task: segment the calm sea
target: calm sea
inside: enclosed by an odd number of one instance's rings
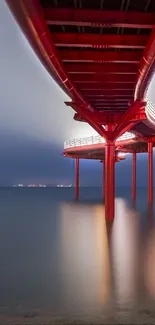
[[[131,189],[118,188],[116,192],[116,214],[113,224],[107,224],[104,217],[104,205],[101,200],[103,191],[99,188],[80,188],[80,200],[77,204],[74,200],[74,188],[9,188],[0,190],[0,324],[113,324],[155,324],[155,241],[154,212],[147,207],[147,188],[137,189],[137,202],[135,208],[132,204],[131,197]]]

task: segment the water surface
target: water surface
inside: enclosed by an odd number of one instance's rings
[[[155,244],[154,211],[147,208],[147,189],[138,189],[136,208],[131,204],[131,189],[117,189],[115,205],[115,219],[113,223],[107,224],[104,217],[104,205],[101,200],[102,194],[101,189],[95,188],[80,189],[81,199],[79,203],[74,202],[74,192],[72,188],[13,188],[0,190],[0,259],[1,263],[0,272],[0,323],[15,324],[50,324],[75,323],[132,324],[155,324]]]

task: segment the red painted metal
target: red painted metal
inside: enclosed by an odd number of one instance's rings
[[[131,35],[103,34],[96,34],[74,33],[66,33],[62,32],[64,33],[52,33],[52,37],[54,42],[57,47],[81,47],[85,46],[87,47],[100,49],[105,47],[106,48],[127,48],[138,49],[142,49],[145,47],[147,40],[147,35]]]
[[[138,71],[137,82],[135,90],[135,98],[137,98],[139,99],[144,97],[150,81],[151,81],[151,79],[155,69],[155,29],[153,29],[153,30],[150,37],[141,60],[140,66]]]
[[[38,0],[26,0],[28,1],[21,0],[17,0],[14,2],[11,0],[6,0],[8,5],[13,12],[20,24],[24,31],[27,31],[26,35],[30,41],[30,35],[34,36],[33,37],[33,42],[31,42],[35,50],[38,45],[38,52],[40,49],[40,52],[44,58],[49,69],[51,75],[55,74],[59,81],[59,85],[65,87],[67,92],[82,102],[86,103],[81,95],[77,90],[72,82],[68,77],[65,71],[64,67],[60,62],[58,55],[52,40],[51,35],[49,31],[43,16],[40,5]],[[28,18],[24,21],[25,17]],[[22,19],[22,24],[21,22]]]
[[[136,75],[133,74],[129,75],[127,74],[126,76],[122,74],[111,74],[107,75],[101,74],[74,74],[76,75],[72,75],[72,77],[75,83],[79,84],[86,83],[89,85],[90,83],[94,84],[95,83],[105,84],[110,83],[121,83],[125,84],[125,83],[129,84],[133,83],[132,84],[136,82]]]
[[[129,121],[133,118],[134,118],[137,113],[146,106],[146,102],[139,101],[137,100],[129,107],[127,111],[122,118],[119,123],[116,127],[113,133],[113,139],[115,139],[119,137],[122,134],[131,129],[131,128],[134,124],[134,123],[130,125]]]
[[[22,0],[17,0],[14,3],[10,0],[6,0],[7,3],[16,16],[16,19],[20,22],[22,27],[24,31],[28,30],[26,34],[29,40],[30,38],[29,34],[33,35],[33,41],[31,43],[35,49],[37,44],[39,52],[45,60],[41,62],[46,62],[46,68],[48,65],[48,69],[51,75],[56,75],[57,81],[59,85],[66,89],[67,93],[80,102],[85,105],[86,109],[91,109],[91,105],[87,102],[81,94],[75,87],[73,82],[69,78],[65,71],[64,67],[61,63],[59,57],[55,48],[49,31],[46,25],[38,0],[27,0],[26,2]],[[86,111],[80,111],[79,112],[87,121],[100,135],[104,136],[104,131],[102,127],[98,125],[93,121],[91,121]],[[26,15],[26,23],[25,21],[21,23],[21,19],[25,19]]]
[[[114,215],[115,195],[115,145],[113,142],[107,141],[106,145],[105,146],[105,216],[106,220],[108,220],[112,221],[114,219]]]
[[[109,123],[116,124],[118,123],[122,116],[122,114],[119,110],[118,114],[114,114],[110,112],[110,107],[103,107],[104,109],[98,112],[94,111],[95,112],[89,112],[89,114],[93,120],[94,120],[99,124],[104,125],[108,125]],[[108,110],[109,112],[109,114],[106,114],[105,110]],[[107,131],[103,131],[106,133],[107,135]],[[115,110],[114,108],[113,111]],[[81,120],[81,115],[80,118]]]
[[[137,28],[153,28],[155,23],[154,20],[154,13],[136,12],[128,11],[109,11],[97,10],[81,9],[59,8],[54,8],[50,7],[44,9],[44,15],[46,20],[48,24],[55,25],[87,26],[100,27],[114,27]]]
[[[103,90],[107,89],[110,90],[114,89],[119,90],[129,90],[134,91],[134,84],[130,83],[103,83],[105,84],[98,82],[100,83],[93,83],[95,84],[91,83],[90,84],[84,83],[79,83],[78,86],[82,91],[85,90],[100,90],[105,89]]]
[[[79,158],[77,158],[75,159],[76,167],[76,185],[75,183],[76,189],[76,193],[75,194],[77,195],[75,196],[77,201],[79,198]]]
[[[131,90],[125,90],[125,91],[118,89],[119,90],[113,89],[104,89],[103,87],[103,90],[99,90],[95,89],[96,90],[90,89],[92,90],[83,91],[83,96],[84,94],[85,98],[93,97],[94,99],[96,96],[103,97],[109,97],[114,96],[115,98],[116,94],[118,96],[122,96],[123,98],[123,95],[128,98],[133,98],[132,93],[133,95],[133,91]]]
[[[129,100],[133,99],[133,98],[132,94],[130,97],[129,93],[126,93],[120,92],[120,95],[119,93],[109,94],[101,94],[95,95],[91,93],[92,94],[87,95],[88,99],[89,98],[93,97],[94,100],[99,99],[97,98],[102,99],[108,100],[112,99],[110,100],[117,99],[129,99],[127,100],[131,99]]]
[[[103,109],[101,108],[106,109],[104,108],[115,109],[113,110],[117,109],[119,110],[120,108],[120,110],[125,108],[126,110],[128,106],[128,105],[126,102],[125,104],[123,103],[116,104],[116,103],[109,104],[111,103],[107,103],[97,102],[99,103],[95,102],[97,103],[93,103],[93,107],[97,108],[96,107]]]
[[[79,115],[89,123],[92,128],[94,128],[97,132],[99,134],[104,137],[105,137],[106,140],[107,136],[107,135],[105,131],[102,126],[102,125],[97,124],[97,121],[94,119],[92,119],[92,115],[89,114],[92,113],[88,110],[86,109],[88,108],[83,105],[80,105],[73,102],[66,102],[66,105],[72,107],[78,114],[79,112]]]
[[[148,142],[148,203],[151,204],[153,203],[153,144],[152,142]]]
[[[63,62],[91,62],[102,63],[100,64],[107,62],[122,63],[126,63],[139,64],[142,55],[141,51],[125,51],[121,52],[107,51],[101,51],[95,50],[97,51],[89,50],[85,50],[77,51],[79,50],[60,49],[59,51],[60,57]]]
[[[89,102],[93,105],[98,105],[107,106],[114,107],[112,106],[117,107],[119,107],[125,105],[123,106],[128,107],[128,103],[129,105],[128,101],[122,100],[114,101],[116,100],[112,101],[108,100],[104,101],[99,99],[97,101],[97,99],[93,101],[91,101]]]
[[[108,75],[112,74],[119,75],[119,74],[126,75],[134,74],[135,76],[137,73],[138,65],[134,64],[129,64],[131,65],[124,63],[116,64],[102,63],[102,65],[99,63],[87,63],[86,65],[82,63],[65,63],[65,67],[69,74],[78,74],[95,74]]]
[[[136,198],[136,152],[133,152],[132,157],[132,199],[135,200]]]
[[[115,109],[113,110],[118,109],[118,110],[120,109],[121,111],[122,107],[124,109],[125,107],[125,111],[127,109],[128,105],[127,103],[123,104],[125,103],[117,103],[119,104],[113,103],[112,104],[99,102],[97,103],[98,102],[94,103],[93,104],[93,105],[96,109],[96,107],[105,109],[106,108]]]

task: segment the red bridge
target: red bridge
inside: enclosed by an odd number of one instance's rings
[[[142,152],[148,150],[149,161],[148,166],[148,195],[149,203],[153,202],[153,152],[155,129],[155,112],[154,107],[146,103],[146,92],[154,72],[155,64],[155,0],[149,0],[46,0],[5,0],[42,63],[62,89],[68,94],[72,101],[65,103],[75,110],[74,120],[88,122],[105,141],[103,159],[105,168],[105,211],[107,219],[113,219],[114,215],[115,179],[115,167],[117,144],[117,139],[128,131],[134,134],[137,144],[132,147],[133,157],[133,190],[135,198],[136,160],[136,152],[141,151],[140,143],[144,143]],[[78,195],[78,184],[79,154],[77,158],[77,193]]]

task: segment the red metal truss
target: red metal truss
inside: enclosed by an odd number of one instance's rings
[[[155,23],[154,18],[154,13],[136,12],[128,11],[114,11],[92,10],[85,9],[53,8],[49,8],[44,8],[44,16],[48,24],[55,25],[87,26],[102,27],[100,26],[107,27],[114,27],[137,28],[153,28]]]
[[[98,82],[100,83],[87,83],[89,84],[85,83],[79,83],[78,85],[79,89],[84,90],[107,90],[105,89],[110,90],[114,90],[112,89],[121,90],[130,90],[134,91],[134,84],[132,83],[102,83]]]
[[[128,63],[137,64],[140,62],[141,56],[142,55],[141,51],[130,51],[118,52],[110,51],[105,51],[99,50],[101,51],[95,50],[82,50],[80,51],[76,50],[60,49],[59,51],[60,57],[63,62],[92,62],[101,63],[101,64],[105,62],[124,63]]]
[[[27,36],[38,54],[39,51],[39,55],[44,65],[46,62],[46,66],[52,75],[56,76],[56,78],[61,86],[67,90],[65,91],[74,98],[78,100],[85,105],[86,109],[92,110],[91,105],[87,103],[87,102],[82,95],[76,88],[74,84],[71,79],[67,75],[64,67],[61,63],[58,55],[55,48],[49,31],[47,27],[43,16],[41,10],[40,5],[38,0],[27,0],[26,2],[22,0],[17,0],[14,3],[10,0],[6,0],[6,1],[20,23],[24,31],[27,30]],[[79,110],[82,115],[86,117],[88,122],[100,135],[104,136],[104,131],[103,127],[96,125],[96,122],[91,120],[87,114],[87,110],[86,112],[82,112],[79,105]]]
[[[123,115],[121,120],[120,120],[118,124],[115,128],[113,132],[113,134],[112,138],[115,139],[119,137],[122,134],[129,130],[133,127],[134,123],[130,122],[134,117],[135,119],[136,114],[145,108],[146,102],[139,101],[135,101],[128,109],[124,115]]]
[[[107,138],[107,134],[105,130],[103,129],[102,125],[100,125],[98,124],[96,119],[93,119],[92,115],[89,113],[92,113],[88,111],[84,105],[80,105],[72,102],[65,102],[66,105],[71,107],[79,114],[80,114],[81,117],[85,119],[85,121],[87,121],[97,132],[98,133],[103,137]]]
[[[78,102],[75,108],[77,113],[84,119],[101,135],[114,140],[120,134],[125,130],[130,129],[132,123],[136,123],[130,117],[128,106],[129,102],[134,99],[134,95],[141,100],[153,70],[155,58],[155,32],[153,32],[148,43],[149,33],[146,29],[152,29],[155,25],[155,19],[154,12],[141,12],[123,11],[103,10],[59,8],[60,2],[57,8],[49,7],[43,7],[43,1],[35,0],[18,0],[14,1],[10,0],[5,0],[13,11],[24,32],[27,36],[37,54],[50,73],[61,87],[65,90],[72,100]],[[99,114],[100,109],[104,111],[107,116],[107,121],[109,121],[109,114],[115,114],[122,113],[126,109],[127,111],[116,126],[111,126],[111,131],[106,132],[100,123],[99,118],[94,114]],[[133,119],[138,109],[135,102],[132,106]],[[87,26],[93,28],[79,29],[71,26]],[[55,25],[64,25],[63,32],[59,33],[62,28],[55,27]],[[117,29],[112,27],[121,27],[125,28],[121,32]],[[142,29],[139,33],[132,30],[135,28]],[[102,26],[103,33],[99,33]],[[113,4],[111,1],[111,9]]]
[[[136,81],[136,75],[133,74],[125,76],[120,74],[117,75],[113,74],[108,75],[96,74],[88,75],[90,74],[83,75],[85,74],[78,74],[73,76],[73,79],[75,83],[88,83],[86,84],[95,83],[124,83],[135,83]]]
[[[97,110],[97,112],[101,111],[107,113],[111,112],[114,116],[116,113],[125,112],[126,112],[126,111],[127,106],[126,108],[125,105],[121,107],[107,106],[107,105],[100,107],[102,106],[94,105],[95,110]]]
[[[104,107],[108,107],[112,109],[112,108],[116,108],[117,106],[118,109],[122,107],[125,107],[126,105],[126,109],[128,107],[128,103],[127,102],[125,103],[119,102],[121,103],[112,103],[104,102],[106,103],[97,102],[93,102],[92,104],[93,106]]]
[[[101,93],[103,94],[98,94],[96,95],[91,93],[88,95],[87,96],[91,102],[92,98],[93,99],[95,100],[99,98],[101,100],[110,100],[113,99],[111,100],[115,99],[113,100],[120,99],[125,99],[130,100],[128,99],[132,100],[133,98],[132,94],[131,96],[127,93],[125,93],[125,94],[121,92],[119,94],[118,92],[116,93],[105,94]]]
[[[116,105],[127,103],[128,103],[130,102],[126,99],[122,98],[118,98],[114,99],[116,98],[110,98],[112,99],[108,98],[104,99],[105,98],[98,98],[97,100],[97,98],[92,100],[91,99],[89,100],[91,104],[92,103],[93,104],[98,103],[103,104],[107,103],[107,104],[111,105],[115,104]]]
[[[145,46],[147,42],[147,35],[130,35],[104,34],[94,34],[74,33],[52,33],[52,37],[54,42],[57,47],[84,47],[84,46],[92,48],[127,48],[141,49],[145,48]]]
[[[137,73],[138,65],[134,64],[126,64],[122,63],[118,64],[114,63],[102,63],[102,66],[101,64],[93,63],[87,63],[87,65],[83,63],[65,63],[65,67],[69,74],[94,74],[103,75],[103,74],[107,75],[113,74],[118,75],[116,74],[128,75],[132,74],[136,75]]]
[[[120,96],[124,94],[125,95],[130,97],[128,98],[132,98],[133,90],[127,90],[123,91],[122,89],[100,89],[102,90],[92,89],[94,90],[90,89],[92,90],[87,90],[83,91],[85,90],[82,91],[83,95],[87,98],[90,97],[94,97],[95,99],[95,96],[107,96],[107,95],[109,96],[118,95]]]
[[[121,98],[117,100],[117,97],[116,99],[114,98],[111,99],[107,97],[107,98],[102,97],[104,98],[102,98],[98,97],[100,98],[91,99],[90,97],[89,102],[93,104],[93,103],[96,104],[94,103],[103,104],[116,105],[123,104],[121,105],[125,104],[123,103],[130,104],[130,100],[129,102],[126,98],[122,100],[121,99]]]

